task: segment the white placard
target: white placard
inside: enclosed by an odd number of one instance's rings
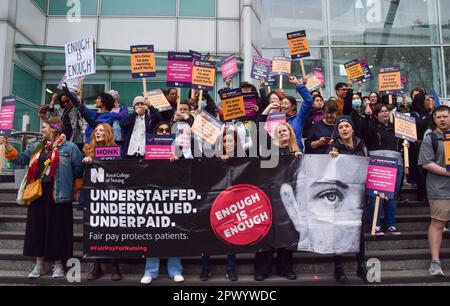
[[[68,43],[65,47],[65,58],[67,79],[71,79],[96,73],[95,52],[96,49],[95,44],[95,38],[82,38],[74,42]]]

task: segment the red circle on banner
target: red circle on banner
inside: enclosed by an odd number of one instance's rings
[[[213,203],[210,214],[210,220],[212,228],[217,236],[223,241],[232,245],[245,246],[255,244],[261,241],[268,233],[272,225],[272,205],[267,195],[260,189],[252,185],[236,185],[222,192]]]

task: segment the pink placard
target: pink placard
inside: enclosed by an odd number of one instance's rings
[[[397,170],[396,168],[379,166],[375,165],[370,165],[368,169],[368,175],[366,184],[366,188],[372,190],[376,190],[380,192],[391,193],[395,193]]]
[[[173,157],[175,153],[175,146],[171,145],[147,145],[146,148],[146,152],[145,159],[148,160],[163,160],[167,159],[167,160]]]
[[[233,77],[237,75],[239,73],[237,61],[235,56],[233,55],[229,57],[222,62],[222,77],[223,79],[227,79],[229,77]]]
[[[15,110],[15,97],[11,96],[7,97],[3,97],[1,107],[0,114],[0,135],[5,135],[9,136],[11,133],[13,126]]]

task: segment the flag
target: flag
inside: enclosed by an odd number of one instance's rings
[[[441,103],[438,95],[434,89],[432,90],[434,91],[432,91],[435,102],[435,106],[436,108],[441,106]]]

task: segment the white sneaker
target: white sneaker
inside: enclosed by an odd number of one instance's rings
[[[173,279],[174,279],[174,281],[178,283],[179,282],[184,282],[184,278],[183,275],[175,275]]]
[[[63,278],[65,274],[63,266],[61,264],[57,264],[52,267],[53,275],[52,273],[52,278]]]
[[[435,276],[440,277],[446,276],[445,275],[441,267],[441,263],[438,261],[432,261],[430,265],[429,271],[431,276]]]
[[[150,276],[146,276],[142,277],[142,278],[140,282],[142,284],[150,284],[152,281],[152,277]]]
[[[28,278],[33,279],[38,278],[42,275],[46,273],[44,265],[36,264],[31,272],[28,276]]]

